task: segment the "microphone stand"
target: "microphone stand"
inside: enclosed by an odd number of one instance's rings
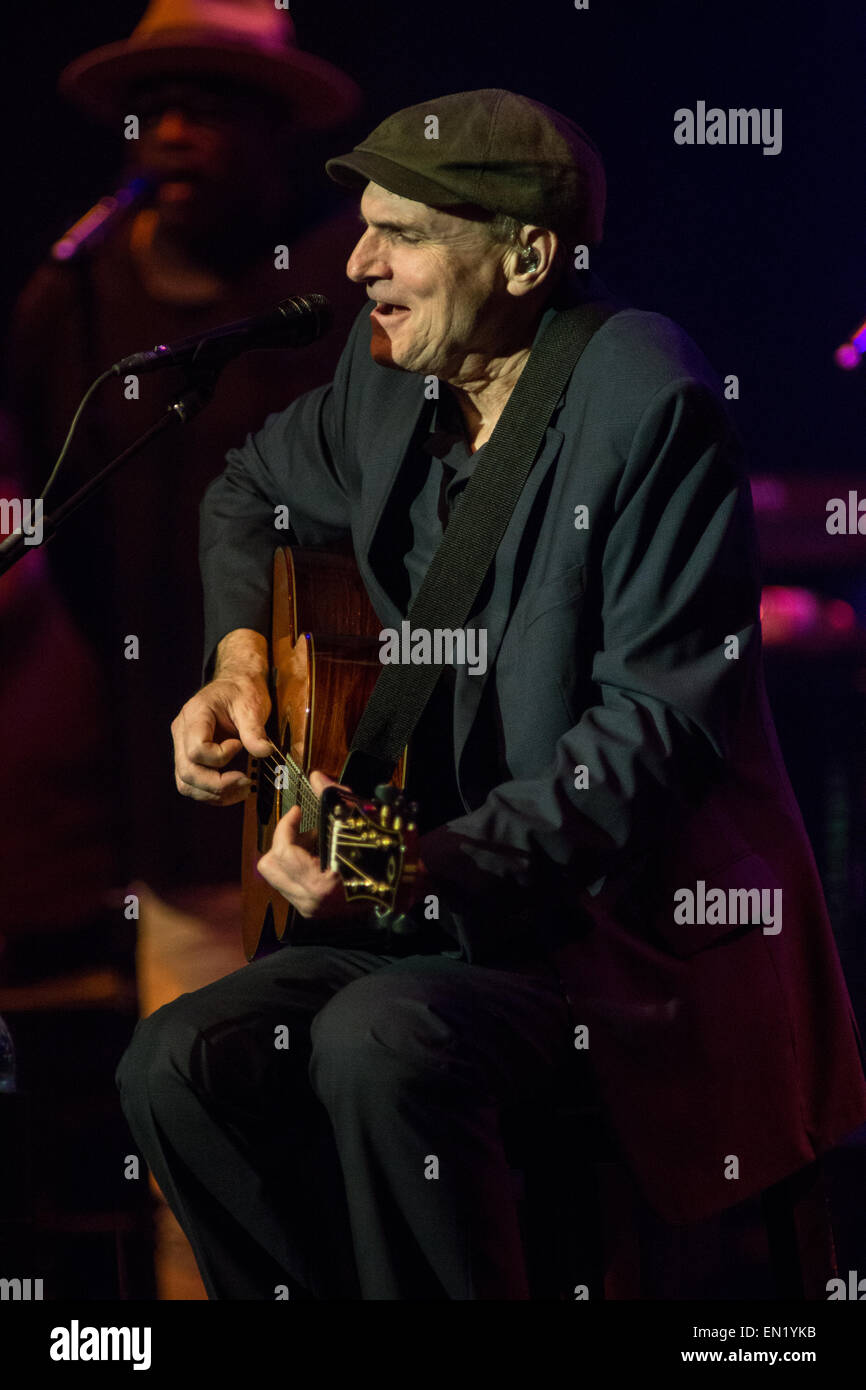
[[[39,549],[49,541],[73,514],[95,493],[103,488],[111,476],[122,466],[173,425],[186,424],[196,417],[212,397],[219,374],[229,357],[225,357],[222,361],[192,362],[186,369],[190,385],[168,408],[162,416],[137,439],[89,480],[42,522],[43,534],[40,545],[29,544],[23,531],[14,531],[0,543],[0,575],[6,574],[28,551]]]

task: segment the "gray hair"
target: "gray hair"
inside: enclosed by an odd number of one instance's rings
[[[496,244],[501,244],[509,246],[517,246],[520,230],[524,224],[518,219],[506,213],[496,212],[485,223],[490,239]]]
[[[491,214],[484,224],[491,240],[494,244],[517,248],[522,261],[528,259],[529,253],[527,249],[520,247],[519,236],[524,223],[520,219],[505,213],[497,212]],[[554,283],[559,284],[565,277],[570,262],[562,236],[560,234],[556,260],[554,264]]]

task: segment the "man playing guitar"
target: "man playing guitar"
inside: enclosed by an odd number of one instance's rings
[[[430,927],[416,939],[376,920],[367,901],[349,902],[339,874],[310,851],[298,808],[280,817],[259,871],[306,923],[305,936],[142,1020],[117,1074],[124,1107],[137,1141],[190,1240],[211,1298],[489,1299],[531,1297],[501,1116],[526,1101],[596,1092],[645,1198],[666,1221],[699,1220],[755,1194],[805,1165],[866,1119],[866,1091],[856,1031],[812,857],[774,736],[761,674],[758,576],[748,486],[716,376],[684,331],[662,315],[621,307],[592,336],[560,397],[470,618],[486,632],[487,674],[446,666],[409,746],[409,789],[420,805],[419,873],[408,915]],[[247,796],[250,779],[230,765],[243,750],[263,762],[284,751],[265,728],[271,706],[269,645],[274,507],[288,505],[293,545],[326,548],[350,538],[366,592],[383,628],[398,629],[537,343],[561,310],[604,296],[580,257],[601,239],[605,175],[593,142],[565,116],[510,92],[488,90],[450,95],[395,114],[327,172],[361,191],[362,232],[346,268],[374,302],[356,321],[331,386],[307,394],[232,451],[202,505],[201,557],[206,609],[206,682],[173,723],[179,791],[218,806]],[[748,910],[684,921],[675,895],[699,885]],[[768,931],[759,908],[764,893],[782,891],[783,929]],[[341,776],[334,766],[311,769],[316,796]]]

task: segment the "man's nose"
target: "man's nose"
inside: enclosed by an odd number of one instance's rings
[[[390,268],[379,239],[371,234],[369,227],[362,235],[351,253],[346,266],[346,273],[349,278],[356,282],[372,279],[381,279],[390,278]]]
[[[169,108],[160,113],[153,126],[153,134],[161,143],[172,144],[186,143],[192,139],[194,123],[181,108]]]

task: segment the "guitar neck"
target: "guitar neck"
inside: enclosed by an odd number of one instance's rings
[[[276,784],[280,797],[280,816],[285,814],[296,804],[301,807],[300,833],[319,828],[321,807],[321,803],[306,775],[290,755],[283,755],[276,777]]]
[[[309,780],[290,754],[285,754],[276,770],[274,785],[280,797],[279,818],[297,804],[301,807],[300,834],[313,829],[318,835],[321,867],[333,869],[341,875],[347,899],[366,899],[386,908],[394,907],[403,876],[402,889],[407,891],[416,870],[417,826],[414,819],[417,808],[414,803],[405,804],[401,793],[395,788],[381,787],[382,796],[375,794],[372,802],[344,789],[328,787],[320,798],[316,795]]]
[[[398,795],[406,776],[404,753],[394,792],[383,796],[346,770],[351,730],[357,726],[380,669],[377,652],[380,623],[353,562],[348,556],[280,547],[274,557],[274,591],[270,649],[273,665],[271,733],[281,740],[265,759],[251,759],[250,776],[254,792],[244,805],[244,948],[249,959],[291,942],[298,913],[289,900],[257,871],[261,857],[271,849],[278,821],[296,805],[300,808],[299,828],[305,839],[317,840],[321,869],[339,873],[347,900],[391,912],[411,899],[417,862],[416,808]],[[317,796],[309,779],[309,768],[342,769],[341,783],[366,788],[361,794],[330,786]]]

